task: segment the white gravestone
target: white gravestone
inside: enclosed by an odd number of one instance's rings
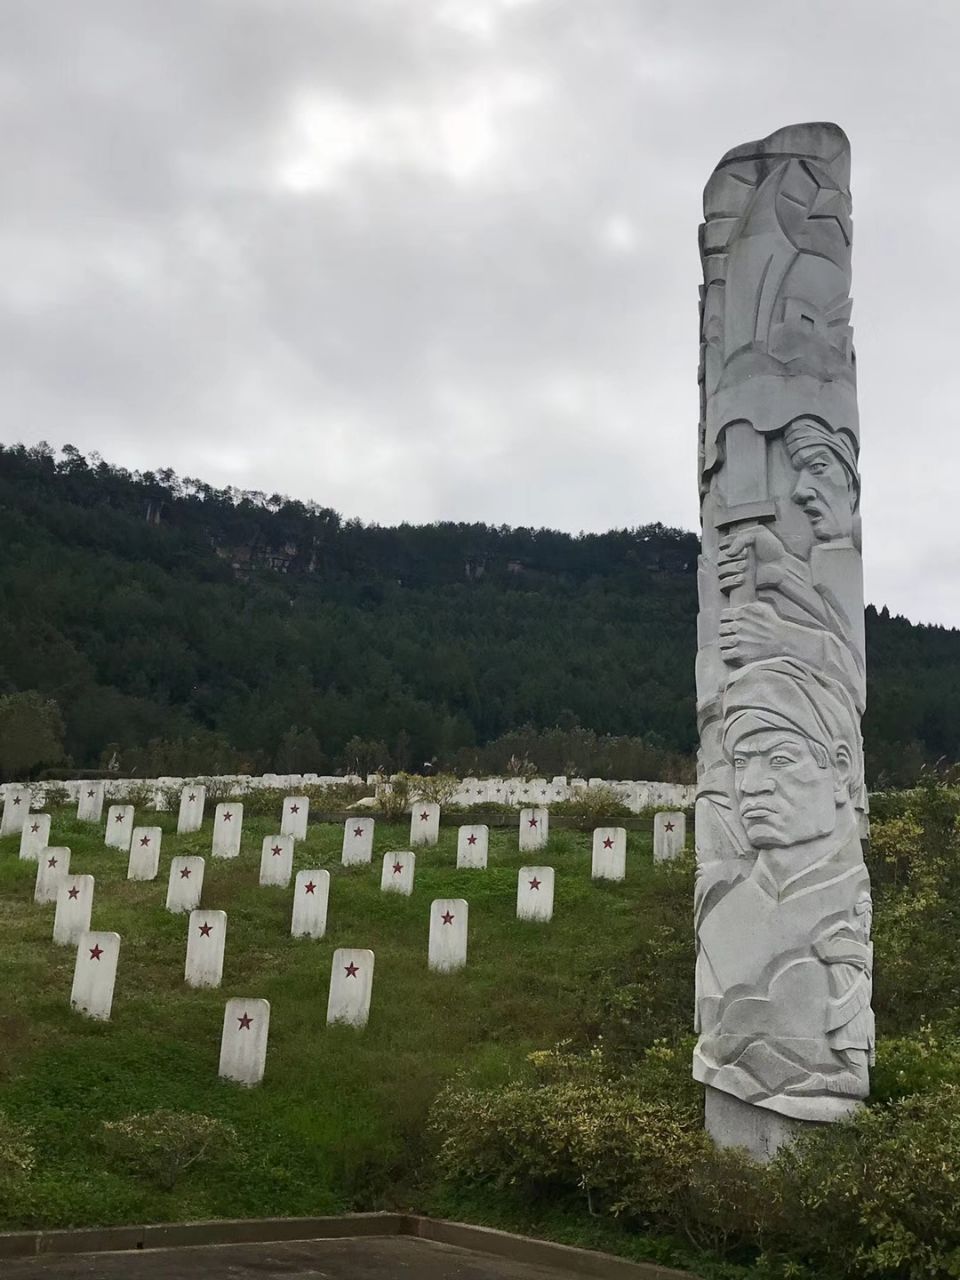
[[[654,815],[653,857],[655,862],[674,860],[682,853],[685,842],[685,815],[681,812],[661,812]]]
[[[205,801],[205,786],[201,784],[195,784],[182,788],[178,815],[177,834],[189,834],[199,831],[202,825]]]
[[[348,819],[345,823],[342,850],[342,862],[344,866],[368,864],[372,861],[372,853],[375,824],[375,820],[369,817]]]
[[[487,825],[468,825],[458,828],[457,867],[463,869],[485,869],[487,865],[489,832]]]
[[[549,814],[547,809],[540,807],[535,808],[525,808],[521,810],[519,824],[519,848],[521,852],[541,849],[546,845],[549,837]]]
[[[411,816],[410,841],[412,846],[435,846],[438,840],[440,812],[440,807],[437,803],[418,802],[413,805]]]
[[[409,896],[413,890],[416,857],[414,853],[409,851],[393,851],[385,854],[383,858],[381,881],[381,891],[394,892]]]
[[[135,815],[134,807],[129,805],[111,805],[108,809],[105,833],[105,847],[114,848],[127,852],[130,848]]]
[[[291,928],[291,936],[296,937],[322,938],[325,934],[329,898],[330,874],[325,869],[300,870],[296,876]]]
[[[468,904],[465,899],[437,899],[431,904],[428,952],[428,968],[440,972],[452,972],[465,967],[467,958]]]
[[[65,847],[48,847],[41,851],[37,861],[37,875],[35,885],[34,901],[38,904],[46,904],[56,901],[60,883],[69,872],[70,856],[70,849]]]
[[[171,862],[166,901],[166,909],[173,913],[191,912],[198,907],[201,899],[205,865],[203,858],[196,855],[174,857]]]
[[[218,910],[194,910],[190,912],[184,977],[187,984],[196,988],[219,987],[222,977],[227,921],[226,911]]]
[[[163,830],[159,827],[135,827],[132,834],[128,864],[127,879],[133,881],[151,881],[157,878]]]
[[[97,823],[101,820],[105,793],[105,785],[103,781],[81,782],[78,799],[77,817],[78,821]]]
[[[69,875],[62,880],[57,891],[55,914],[53,930],[53,942],[58,945],[77,945],[82,933],[90,929],[94,883],[93,875]]]
[[[327,1013],[327,1024],[342,1022],[358,1027],[364,1027],[368,1020],[372,991],[374,964],[374,954],[372,950],[356,948],[339,948],[333,953]]]
[[[218,804],[215,811],[212,841],[212,857],[233,859],[239,855],[243,821],[243,803],[228,802]]]
[[[31,797],[30,787],[10,785],[5,792],[2,817],[0,821],[0,837],[21,832],[30,809]]]
[[[593,833],[591,876],[596,880],[603,879],[622,882],[625,876],[626,854],[626,829],[621,827],[596,828]]]
[[[71,995],[71,1006],[80,1013],[97,1020],[110,1020],[121,938],[118,933],[86,930],[79,939]]]
[[[224,1016],[218,1077],[247,1086],[254,1086],[261,1082],[264,1074],[270,1015],[270,1003],[265,999],[234,998],[227,1002]]]
[[[309,810],[309,798],[305,796],[292,796],[286,798],[283,805],[281,824],[281,834],[290,836],[295,840],[305,840],[307,836],[307,829]]]
[[[294,837],[290,834],[266,836],[262,843],[259,879],[260,886],[276,886],[285,887],[289,884],[292,873],[292,867],[294,848]]]
[[[517,919],[548,922],[552,919],[554,894],[554,868],[546,866],[522,867],[518,875],[517,904]]]
[[[40,813],[29,814],[22,829],[19,853],[20,860],[36,861],[44,848],[48,846],[51,821],[51,815]]]

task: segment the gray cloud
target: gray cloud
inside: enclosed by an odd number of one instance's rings
[[[960,11],[950,4],[752,0],[717,5],[633,0],[143,0],[8,0],[0,59],[6,198],[0,225],[0,395],[10,440],[69,442],[134,468],[169,466],[211,481],[308,497],[369,520],[457,518],[595,530],[655,520],[696,528],[697,228],[703,182],[726,148],[794,120],[834,118],[849,132],[854,150],[855,310],[863,433],[865,560],[868,598],[918,619],[960,625],[953,487],[956,257],[949,231],[959,194],[952,90]]]

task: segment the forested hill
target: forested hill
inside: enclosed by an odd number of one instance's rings
[[[57,458],[47,447],[0,449],[0,695],[37,691],[62,713],[64,762],[75,769],[96,767],[116,751],[123,770],[161,772],[272,767],[282,771],[416,767],[426,759],[466,771],[503,768],[512,753],[542,770],[653,777],[689,775],[695,743],[693,695],[697,538],[657,524],[593,535],[448,523],[387,528],[346,520],[327,508],[266,494],[217,489],[169,472],[130,473],[66,446]],[[960,757],[960,632],[914,625],[870,608],[867,616],[870,686],[865,732],[872,779],[911,780],[924,760]],[[8,696],[0,710],[0,770],[56,764],[51,747],[9,746],[22,733]]]

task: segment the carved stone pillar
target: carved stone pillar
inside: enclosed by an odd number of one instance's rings
[[[695,1077],[707,1086],[706,1126],[720,1145],[743,1145],[766,1159],[800,1122],[829,1122],[850,1114],[868,1094],[874,1035],[871,999],[870,886],[860,846],[866,810],[860,725],[865,689],[855,358],[851,333],[849,144],[836,124],[794,125],[726,153],[706,185],[702,228],[700,485],[702,526],[696,680],[700,743],[696,823],[698,865]]]

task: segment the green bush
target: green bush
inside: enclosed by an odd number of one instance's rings
[[[238,1164],[242,1159],[236,1132],[232,1126],[208,1115],[160,1109],[149,1113],[136,1113],[117,1120],[100,1122],[99,1144],[108,1157],[127,1167],[137,1175],[164,1190],[172,1189],[181,1175],[189,1168],[200,1163],[213,1163],[230,1160]]]
[[[635,814],[623,801],[619,794],[613,787],[603,784],[578,790],[570,799],[550,804],[551,813],[573,817],[595,825],[603,825],[607,820],[624,817],[632,818]]]

